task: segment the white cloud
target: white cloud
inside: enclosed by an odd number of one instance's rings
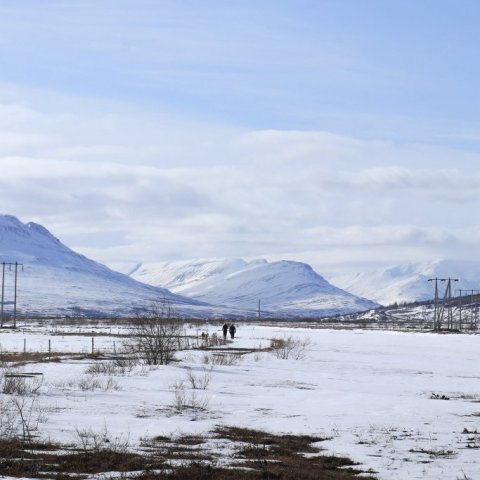
[[[478,203],[480,192],[480,163],[474,154],[435,146],[395,144],[391,142],[365,140],[324,132],[278,131],[252,131],[182,120],[175,116],[146,114],[118,105],[85,106],[84,113],[78,114],[10,103],[0,106],[0,126],[5,126],[0,139],[0,200],[4,212],[42,223],[68,244],[99,259],[111,262],[217,256],[236,256],[287,255],[304,259],[308,252],[312,261],[330,255],[338,261],[359,260],[374,262],[381,258],[402,256],[405,261],[420,256],[462,256],[478,237],[477,220],[471,213]]]

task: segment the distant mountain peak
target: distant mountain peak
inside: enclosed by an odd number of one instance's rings
[[[133,278],[152,285],[168,288],[174,292],[212,304],[256,310],[259,299],[264,310],[274,313],[296,316],[314,316],[318,317],[364,310],[373,308],[377,305],[365,299],[361,299],[330,284],[308,264],[296,261],[282,260],[271,262],[261,259],[246,261],[242,259],[213,258],[186,261],[145,263],[132,274]]]
[[[414,263],[402,264],[365,272],[339,275],[331,277],[331,281],[354,294],[370,298],[384,305],[388,305],[398,302],[407,302],[427,300],[432,299],[434,295],[434,290],[432,282],[428,282],[428,278],[459,278],[455,288],[472,289],[478,290],[480,283],[480,262],[474,261],[459,261],[442,258]]]
[[[6,214],[0,214],[0,226],[6,225],[17,226],[21,226],[23,225],[18,218],[12,215]]]
[[[158,288],[143,284],[126,275],[111,270],[107,267],[71,250],[41,225],[33,222],[23,223],[17,218],[11,215],[0,215],[0,261],[21,263],[25,266],[18,283],[19,310],[24,311],[42,313],[67,313],[74,305],[92,312],[132,315],[132,308],[144,308],[156,300],[163,299],[183,307],[200,305],[200,302],[173,294],[166,289]],[[11,297],[12,282],[8,270],[5,283],[7,298]]]
[[[13,215],[0,215],[0,261],[24,263],[25,267],[19,282],[19,308],[24,311],[44,313],[65,313],[74,306],[94,311],[127,315],[132,313],[132,308],[139,308],[162,298],[178,306],[179,310],[191,316],[217,316],[222,313],[231,316],[254,316],[260,299],[262,309],[284,317],[295,316],[321,317],[370,309],[376,306],[373,302],[360,298],[332,285],[305,263],[286,260],[270,262],[264,259],[246,260],[239,258],[221,258],[137,264],[129,276],[114,271],[74,251],[66,246],[43,226],[35,222],[23,223]],[[11,288],[11,281],[7,278],[7,295]]]

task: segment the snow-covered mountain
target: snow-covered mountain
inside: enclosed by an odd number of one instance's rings
[[[354,294],[370,298],[383,305],[390,305],[396,302],[408,302],[433,299],[434,295],[434,287],[433,282],[428,282],[428,278],[456,278],[460,280],[454,283],[451,289],[480,289],[480,262],[470,261],[453,261],[440,259],[434,261],[401,265],[350,275],[331,276],[330,281]],[[444,295],[445,283],[441,282],[439,286],[439,294]]]
[[[111,270],[105,266],[76,253],[64,245],[41,225],[34,223],[22,223],[15,217],[8,215],[0,215],[0,262],[19,263],[24,265],[18,269],[18,308],[20,312],[47,314],[71,313],[79,308],[88,313],[99,313],[129,315],[137,308],[148,307],[152,301],[165,299],[172,303],[182,314],[200,316],[211,315],[212,309],[203,306],[197,301],[173,294],[167,290],[143,284],[126,275]],[[7,266],[5,276],[5,292],[6,310],[11,311],[14,294],[14,269]]]
[[[350,313],[375,308],[376,304],[368,300],[353,295],[330,284],[307,264],[291,261],[281,261],[269,263],[265,260],[246,261],[241,259],[209,259],[201,260],[139,264],[130,274],[135,279],[152,285],[165,287],[172,291],[207,303],[242,309],[256,310],[260,299],[262,311],[283,315],[321,317],[342,313]]]

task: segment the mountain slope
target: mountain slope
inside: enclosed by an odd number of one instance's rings
[[[407,264],[350,275],[333,276],[330,280],[341,287],[357,295],[369,297],[383,305],[390,305],[396,302],[408,302],[432,299],[434,295],[434,286],[432,282],[428,282],[428,278],[456,278],[460,280],[452,285],[452,289],[478,289],[480,285],[480,262],[465,262],[444,260],[440,259],[435,261]],[[439,294],[444,295],[445,283],[441,282],[439,286]]]
[[[174,304],[182,313],[206,315],[212,313],[198,302],[172,293],[165,289],[144,285],[125,275],[115,272],[104,266],[76,253],[64,245],[43,227],[35,223],[22,223],[15,217],[8,215],[0,215],[0,262],[17,262],[23,264],[18,273],[18,308],[20,312],[47,314],[67,314],[79,308],[89,313],[131,315],[135,308],[144,308],[156,300],[165,299]],[[14,269],[7,267],[5,277],[5,309],[11,312],[14,293]]]
[[[261,300],[261,310],[284,315],[321,317],[342,313],[348,313],[370,309],[376,306],[373,302],[352,295],[330,284],[307,264],[290,261],[268,262],[264,260],[255,260],[250,262],[240,259],[229,260],[223,259],[209,259],[178,262],[165,262],[141,264],[130,274],[133,278],[152,285],[165,287],[176,293],[208,303],[230,307],[255,310]]]

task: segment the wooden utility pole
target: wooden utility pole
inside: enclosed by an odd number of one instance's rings
[[[0,328],[3,328],[4,316],[4,293],[5,273],[5,262],[2,262],[2,280],[1,295],[1,299]]]

